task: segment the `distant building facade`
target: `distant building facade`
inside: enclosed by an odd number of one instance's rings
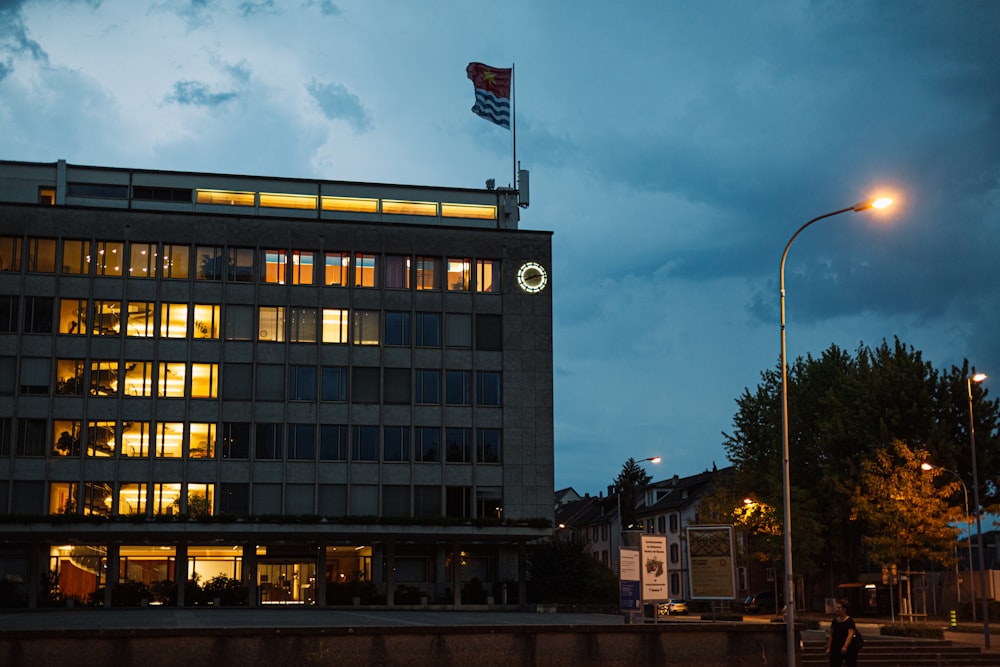
[[[63,597],[111,602],[116,585],[166,585],[182,604],[185,580],[226,576],[245,584],[249,603],[332,603],[338,585],[366,583],[390,604],[399,585],[418,589],[429,598],[458,603],[467,582],[523,584],[525,543],[551,535],[553,472],[551,233],[518,230],[518,191],[457,189],[79,166],[59,163],[0,162],[0,575],[24,582],[23,591],[32,606],[47,593],[34,584],[48,574]]]

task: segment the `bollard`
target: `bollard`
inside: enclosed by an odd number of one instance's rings
[[[950,626],[953,628],[957,627],[957,614],[955,610],[950,610],[949,612]]]

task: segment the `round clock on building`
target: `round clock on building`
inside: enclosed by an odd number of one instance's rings
[[[535,262],[526,262],[519,267],[517,274],[517,281],[522,290],[529,293],[537,293],[541,291],[546,287],[548,278],[545,269],[539,264]]]

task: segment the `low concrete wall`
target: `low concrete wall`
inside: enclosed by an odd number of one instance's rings
[[[687,623],[646,625],[513,626],[304,628],[258,629],[203,629],[0,632],[0,665],[7,667],[48,667],[56,664],[77,667],[229,667],[276,667],[280,665],[374,665],[390,667],[465,667],[563,667],[635,667],[647,665],[696,665],[700,667],[782,667],[786,665],[784,624]]]

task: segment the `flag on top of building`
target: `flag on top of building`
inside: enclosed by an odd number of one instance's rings
[[[467,76],[473,82],[475,90],[475,103],[471,110],[476,114],[507,129],[511,129],[511,94],[512,68],[497,68],[473,61],[467,67]]]

